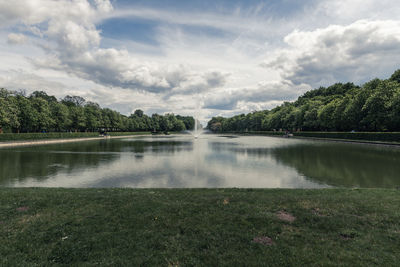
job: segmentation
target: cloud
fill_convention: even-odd
[[[51,20],[48,25],[48,30],[47,28],[46,34],[51,40],[55,40],[58,45],[57,49],[59,54],[61,58],[68,57],[74,57],[79,56],[84,53],[91,48],[99,46],[100,42],[100,35],[98,29],[97,31],[94,25],[84,26],[78,23],[73,21],[69,21]]]
[[[313,13],[318,16],[322,18],[323,17],[330,20],[335,19],[337,24],[341,21],[348,24],[355,21],[364,19],[373,20],[386,20],[396,18],[400,11],[400,3],[396,1],[388,0],[337,0],[333,1],[329,0],[319,1],[319,2],[316,6]]]
[[[0,86],[12,90],[26,90],[27,93],[35,91],[40,90],[46,91],[47,93],[56,95],[61,97],[60,92],[68,88],[63,84],[59,82],[54,81],[50,81],[38,75],[34,74],[21,70],[11,70],[9,71],[4,71],[0,72]]]
[[[178,85],[171,91],[171,94],[193,94],[204,93],[214,88],[220,88],[224,86],[227,78],[230,74],[228,73],[222,73],[218,71],[211,71],[203,73],[196,72],[188,72],[183,74],[179,82],[177,81],[174,83]]]
[[[94,1],[95,5],[93,7],[87,0],[74,0],[76,1],[62,0],[55,1],[51,0],[20,0],[16,1],[0,1],[0,26],[6,26],[18,23],[22,23],[26,25],[30,25],[39,24],[52,19],[66,21],[70,20],[74,21],[78,21],[83,24],[86,24],[94,19],[98,14],[102,14],[110,10],[106,7],[110,4],[108,0],[98,1]]]
[[[37,67],[44,69],[50,69],[67,72],[81,78],[93,81],[104,86],[117,87],[159,93],[176,93],[185,94],[204,91],[224,85],[227,75],[216,71],[198,71],[185,64],[166,63],[162,64],[156,61],[138,59],[125,49],[107,48],[101,48],[101,38],[100,31],[96,27],[96,20],[114,10],[109,0],[97,0],[90,4],[87,0],[71,1],[24,1],[26,5],[26,16],[22,15],[19,4],[9,4],[0,6],[0,14],[12,14],[13,18],[25,24],[25,28],[40,37],[44,36],[49,42],[48,46],[41,46],[47,48],[52,47],[46,58],[41,57],[32,59],[31,62]],[[19,35],[10,33],[9,38],[15,43],[18,37],[21,42],[23,38]]]
[[[393,71],[398,65],[400,58],[400,21],[373,21],[361,20],[346,26],[333,25],[325,28],[312,31],[294,31],[284,38],[289,48],[276,51],[273,57],[265,62],[262,66],[280,71],[283,78],[292,82],[296,85],[301,84],[309,84],[315,87],[322,85],[328,85],[337,82],[353,81],[360,82],[373,78],[371,75],[381,76],[385,73]],[[375,71],[371,72],[371,66]]]
[[[25,35],[21,34],[10,33],[7,37],[7,40],[8,44],[13,44],[11,45],[20,44],[24,44],[26,43],[28,39]]]
[[[59,70],[63,70],[82,78],[90,80],[103,85],[159,93],[177,93],[186,94],[196,92],[202,92],[215,87],[222,86],[225,82],[226,75],[216,71],[206,73],[191,70],[190,66],[179,64],[159,64],[152,62],[145,62],[133,57],[127,50],[108,49],[98,49],[80,54],[69,53],[69,57],[62,55],[63,56],[50,57],[45,60],[41,59],[31,61],[37,66],[43,68],[49,68]]]
[[[224,93],[210,94],[205,98],[205,104],[204,108],[223,110],[230,110],[238,108],[240,103],[242,107],[246,106],[246,103],[252,103],[253,106],[265,105],[265,103],[277,102],[281,103],[284,101],[290,101],[295,99],[300,95],[311,89],[309,85],[305,84],[295,85],[291,82],[286,80],[281,81],[268,81],[260,82],[256,88],[234,89],[227,89]],[[247,110],[253,110],[251,108]]]
[[[206,97],[205,104],[202,108],[208,109],[227,110],[231,110],[236,108],[238,100],[238,97],[228,91],[224,95],[220,94],[217,94]]]

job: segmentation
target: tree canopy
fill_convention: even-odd
[[[208,122],[207,128],[212,131],[217,132],[228,132],[288,130],[293,131],[303,130],[310,131],[400,131],[400,70],[398,70],[387,80],[374,79],[366,83],[362,86],[358,86],[351,83],[337,83],[328,87],[322,87],[307,92],[303,95],[293,102],[286,102],[270,110],[257,111],[247,114],[241,114],[230,118],[214,117]]]
[[[145,114],[142,110],[138,109],[130,116],[126,116],[108,108],[102,108],[96,103],[88,101],[79,96],[67,96],[59,101],[53,96],[49,96],[46,92],[40,91],[35,91],[27,97],[22,93],[15,92],[0,88],[0,132],[4,131],[11,132],[63,132],[67,131],[80,132],[113,131],[175,131],[192,130],[194,126],[194,118],[190,116],[183,116],[171,114],[162,115],[154,114],[151,117]]]

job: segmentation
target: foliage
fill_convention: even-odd
[[[252,112],[246,115],[242,114],[230,118],[216,117],[212,118],[208,123],[207,128],[214,132],[238,132],[261,131],[341,131],[352,131],[375,132],[382,131],[386,132],[391,131],[400,131],[400,70],[398,70],[387,80],[374,79],[366,83],[362,86],[357,86],[352,83],[338,83],[328,87],[323,87],[307,92],[292,103],[286,102],[281,105],[270,110]]]
[[[132,132],[145,131],[177,131],[192,130],[194,127],[194,121],[193,117],[176,116],[173,114],[160,115],[154,114],[150,117],[145,114],[142,110],[138,109],[131,116],[126,116],[108,108],[102,108],[96,103],[88,101],[81,97],[77,96],[67,96],[59,101],[53,96],[48,95],[42,91],[35,91],[28,98],[21,93],[9,91],[5,89],[0,89],[0,132],[34,133],[43,132],[97,132],[101,131],[112,132],[124,132],[128,131]]]

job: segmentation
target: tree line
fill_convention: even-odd
[[[81,97],[77,96],[67,96],[58,101],[56,97],[47,95],[44,91],[36,91],[27,96],[22,92],[11,91],[0,87],[0,132],[85,132],[108,131],[176,131],[193,130],[195,122],[192,116],[182,116],[171,114],[160,115],[156,114],[149,116],[139,109],[129,116],[126,116],[108,108],[102,108],[96,103],[88,101]]]
[[[208,129],[215,132],[271,131],[348,131],[369,131],[373,132],[388,131],[400,131],[400,70],[398,70],[388,79],[384,80],[378,79],[374,79],[361,86],[354,85],[353,83],[337,83],[328,87],[322,87],[307,92],[303,95],[293,102],[285,102],[281,105],[270,110],[256,111],[251,113],[234,116],[230,118],[218,117],[213,117],[207,124]]]

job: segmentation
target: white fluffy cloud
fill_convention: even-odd
[[[96,19],[96,17],[105,13],[112,11],[112,6],[109,0],[98,0],[94,1],[94,5],[92,5],[86,0],[56,0],[58,1],[50,0],[17,0],[13,1],[0,1],[0,26],[6,26],[18,23],[22,23],[26,25],[30,25],[39,24],[48,20],[73,21],[85,24],[89,24]]]
[[[227,76],[217,71],[209,72],[200,72],[191,70],[190,66],[179,64],[164,64],[152,62],[144,62],[132,56],[127,50],[107,49],[97,49],[80,53],[74,48],[74,53],[62,54],[58,56],[45,59],[34,60],[33,63],[37,66],[43,68],[49,68],[66,71],[75,75],[81,78],[88,79],[103,85],[159,93],[176,93],[185,94],[192,93],[196,91],[201,92],[223,85]]]
[[[190,66],[179,64],[162,64],[151,60],[143,61],[130,54],[127,50],[111,48],[100,48],[101,36],[95,24],[97,18],[113,11],[110,1],[104,0],[94,0],[94,6],[85,0],[67,1],[34,1],[21,1],[21,3],[5,4],[0,7],[1,13],[6,15],[12,20],[18,20],[36,35],[45,36],[54,47],[47,58],[37,58],[32,61],[36,67],[60,70],[97,83],[108,86],[163,93],[169,93],[173,92],[186,94],[195,91],[202,91],[224,85],[226,75],[215,71],[194,71]],[[11,43],[21,42],[24,38],[20,35],[12,34],[8,36]],[[22,13],[21,6],[22,2],[26,7],[26,13]]]
[[[266,67],[280,70],[283,78],[291,81],[295,84],[309,84],[315,87],[322,85],[326,85],[341,81],[352,81],[361,82],[372,78],[371,74],[379,76],[392,71],[397,67],[400,59],[400,21],[371,21],[361,20],[345,26],[334,25],[324,28],[311,31],[294,31],[284,38],[289,48],[276,51],[273,56],[262,65]],[[371,68],[374,69],[372,73]]]

